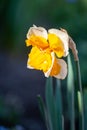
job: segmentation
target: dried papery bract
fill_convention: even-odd
[[[78,61],[79,60],[78,55],[78,51],[77,51],[75,42],[73,41],[71,37],[69,37],[69,47],[72,51],[75,61]]]
[[[65,32],[65,34],[66,32],[69,37],[68,45],[69,47],[72,51],[74,58],[75,61],[78,61],[78,53],[75,42],[73,40],[68,34],[66,30],[62,28],[61,27],[61,31]]]

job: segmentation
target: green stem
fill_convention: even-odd
[[[76,64],[77,78],[79,91],[78,94],[78,99],[79,111],[81,119],[80,121],[82,121],[78,124],[82,124],[81,125],[80,129],[83,130],[84,130],[84,107],[83,98],[82,85],[81,80],[80,67],[79,63],[78,52],[76,48],[76,44],[75,43],[69,35],[69,47],[72,51]]]
[[[75,106],[74,101],[74,80],[73,69],[71,59],[69,54],[67,61],[68,61],[68,71],[67,84],[67,94],[68,104],[68,108],[70,123],[70,130],[75,130],[75,110],[74,106],[75,108],[74,104]]]
[[[80,91],[80,97],[77,97],[79,98],[78,101],[80,101],[80,103],[79,103],[80,105],[79,105],[79,112],[80,112],[80,116],[81,116],[81,127],[80,128],[83,128],[81,130],[84,130],[84,104],[83,104],[83,91],[82,92],[81,73],[80,73],[80,65],[79,65],[79,59],[76,61],[76,68],[77,68],[77,77],[78,79],[77,80],[78,80],[78,87],[79,87],[79,91]],[[79,100],[80,99],[80,100]]]
[[[37,97],[40,111],[42,116],[47,128],[47,130],[50,130],[48,120],[48,116],[47,111],[45,107],[45,105],[43,101],[43,100],[39,94]]]

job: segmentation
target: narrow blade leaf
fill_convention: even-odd
[[[46,103],[47,111],[48,115],[49,125],[50,130],[58,130],[56,129],[56,125],[55,116],[56,116],[55,111],[55,105],[53,91],[53,82],[51,77],[50,76],[47,80],[46,87],[46,94],[45,92],[46,99]]]
[[[64,130],[64,122],[63,117],[62,104],[62,98],[61,89],[61,85],[60,80],[56,79],[56,83],[55,94],[55,98],[56,112],[56,116],[57,120],[56,118],[57,124],[57,126],[58,130]]]
[[[68,109],[70,124],[70,130],[75,130],[75,114],[74,101],[74,78],[72,65],[70,56],[69,54],[67,61],[68,59],[68,71],[67,84],[67,91],[68,105]]]

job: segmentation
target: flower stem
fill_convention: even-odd
[[[78,96],[79,110],[80,115],[81,119],[81,120],[80,124],[81,122],[80,126],[81,124],[80,129],[83,130],[84,130],[84,109],[83,96],[82,85],[81,80],[80,67],[79,62],[79,58],[77,62],[76,60],[76,66],[77,70],[76,68],[77,72],[77,76],[78,80],[77,78],[78,84],[79,89]]]
[[[80,118],[80,123],[78,124],[82,125],[80,127],[81,130],[84,130],[84,109],[83,96],[82,86],[81,79],[80,67],[78,55],[78,51],[77,51],[75,42],[73,41],[71,37],[69,37],[69,48],[71,49],[74,56],[74,59],[76,63],[76,70],[77,72],[76,71],[77,75],[78,91],[79,89],[78,94],[78,103],[79,107],[78,105],[79,109],[79,112],[80,116],[79,114]]]
[[[74,100],[75,102],[74,95],[75,97],[74,86],[74,76],[72,64],[70,56],[70,54],[67,59],[68,63],[68,71],[67,84],[67,92],[68,106],[68,110],[70,122],[70,130],[75,130],[75,104]]]

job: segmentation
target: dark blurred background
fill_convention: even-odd
[[[85,0],[0,0],[0,125],[2,125],[8,127],[12,127],[16,125],[21,125],[24,129],[26,128],[30,130],[45,130],[45,126],[44,125],[39,111],[37,99],[37,95],[40,94],[44,99],[45,84],[45,80],[44,76],[41,72],[34,70],[30,70],[26,68],[27,59],[27,55],[29,50],[25,45],[26,34],[30,26],[34,25],[45,27],[46,29],[53,28],[65,28],[74,40],[76,42],[79,54],[81,68],[82,78],[83,87],[86,88],[87,84],[87,78],[86,80],[87,70],[87,16],[87,1]]]

